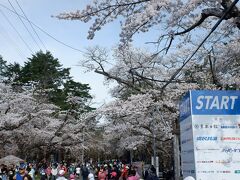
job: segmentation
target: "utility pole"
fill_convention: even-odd
[[[175,180],[179,180],[180,178],[180,157],[179,142],[179,138],[177,134],[174,134],[173,140],[173,144],[174,158],[174,176]]]
[[[160,174],[159,173],[160,170],[159,165],[159,158],[160,157],[156,156],[156,129],[157,121],[155,120],[157,120],[155,117],[154,126],[154,130],[153,128],[154,135],[153,133],[154,141],[154,147],[155,145],[154,149],[155,153],[154,151],[154,165],[156,169],[157,173],[156,171],[158,178]],[[158,115],[160,119],[163,120],[163,119],[160,112],[159,111],[159,106],[156,106],[155,109],[157,114],[156,117],[158,117]]]
[[[154,117],[154,122],[153,125],[154,123],[153,132],[153,157],[154,159],[153,164],[156,169],[156,135],[155,128],[156,122]]]
[[[156,117],[157,117],[156,113],[156,111],[158,115],[159,113],[159,111],[157,106],[155,106],[153,110],[152,116],[152,120],[153,134],[153,155],[152,164],[156,169],[157,176],[159,176],[159,163],[157,162],[156,143],[156,122],[157,124]]]
[[[132,166],[133,156],[132,158],[133,154],[133,150],[131,149],[130,149],[130,163]]]
[[[180,133],[179,122],[177,119],[175,122],[175,127],[174,125],[173,130],[172,132],[174,136],[173,139],[173,150],[174,156],[173,154],[174,160],[174,178],[175,180],[179,180],[180,178],[181,171],[180,156],[180,144],[179,139]]]
[[[82,164],[86,164],[84,162],[84,128],[83,128],[82,141],[83,139],[82,146],[82,159],[81,157],[82,161]]]
[[[3,75],[2,77],[3,69],[3,64],[1,62],[0,67],[0,84],[3,80]]]

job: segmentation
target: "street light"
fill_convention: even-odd
[[[152,146],[153,150],[153,164],[156,169],[156,127],[155,129],[156,123],[156,118],[154,117],[156,110],[157,109],[159,109],[155,106],[152,111],[151,114],[152,118],[152,122],[153,132],[152,131],[153,135],[153,148]]]
[[[132,147],[134,148],[130,149],[130,164],[132,164],[133,160],[133,151],[137,150],[137,147]]]

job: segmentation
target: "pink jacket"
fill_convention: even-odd
[[[138,180],[140,179],[136,176],[130,176],[126,179],[129,180]]]
[[[104,171],[100,172],[102,171],[99,171],[98,176],[98,180],[105,180],[106,176],[106,172]]]

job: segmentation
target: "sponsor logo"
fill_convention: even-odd
[[[192,129],[192,125],[185,125],[187,126],[183,127],[182,131],[181,129],[182,132],[186,132]]]
[[[227,174],[231,173],[231,171],[227,170],[225,171],[216,171],[216,173]]]
[[[217,160],[219,161],[215,161],[215,163],[222,164],[228,164],[232,162],[233,161],[227,160]]]
[[[196,129],[219,129],[217,128],[225,129],[240,129],[240,124],[234,125],[229,125],[221,124],[223,125],[215,124],[195,124],[193,127]]]
[[[221,149],[217,148],[202,148],[196,147],[196,150],[199,151],[219,151]]]
[[[214,124],[195,124],[194,127],[196,129],[217,129],[219,126],[220,125]]]
[[[195,151],[192,149],[188,150],[183,150],[182,153],[187,153],[188,154],[189,153],[193,153]]]
[[[228,174],[232,172],[228,170],[218,171],[219,170],[215,171],[210,171],[212,170],[207,171],[203,170],[205,171],[196,171],[199,173],[209,174],[212,173],[224,174]]]
[[[240,126],[238,125],[221,125],[221,128],[224,129],[233,129],[240,128]]]
[[[231,163],[235,163],[236,165],[236,163],[239,164],[240,162],[239,160],[234,160],[236,161],[231,161]]]
[[[215,136],[198,136],[196,140],[199,141],[216,141],[217,139],[217,137]]]
[[[181,144],[185,144],[193,140],[191,139],[184,139],[186,140],[182,140],[181,143]]]
[[[214,163],[214,161],[197,161],[197,163]]]
[[[195,170],[183,170],[183,174],[184,173],[194,174],[195,172]]]
[[[196,171],[199,173],[209,174],[214,173],[214,171]]]
[[[221,140],[224,141],[240,141],[240,137],[221,137]]]
[[[240,148],[224,148],[222,151],[222,152],[229,153],[240,153]]]
[[[240,170],[235,170],[234,173],[236,174],[240,174]]]
[[[182,161],[183,164],[194,164],[194,161]]]

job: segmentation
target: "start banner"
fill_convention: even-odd
[[[182,172],[184,177],[191,176],[199,180],[240,180],[240,91],[210,91],[189,91],[183,98],[180,104],[180,126],[181,162]]]

